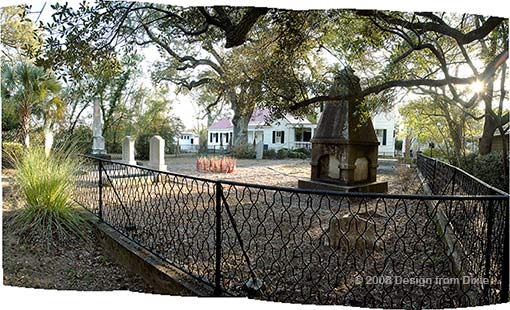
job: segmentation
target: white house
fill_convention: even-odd
[[[248,139],[249,143],[258,143],[262,141],[265,149],[279,149],[286,148],[290,149],[297,148],[311,148],[311,140],[315,132],[317,124],[311,122],[307,119],[302,119],[288,114],[283,118],[268,124],[269,115],[269,111],[265,109],[256,109],[253,114],[248,125]],[[395,148],[395,121],[393,113],[381,113],[372,117],[373,125],[380,143],[379,148],[379,155],[386,155],[393,156]],[[208,126],[208,149],[214,149],[227,148],[232,139],[233,125],[229,118],[224,118]]]
[[[177,140],[181,152],[194,152],[198,151],[199,145],[199,136],[195,134],[191,131],[183,131]]]
[[[283,118],[268,124],[269,116],[269,111],[265,109],[256,109],[251,118],[248,125],[248,139],[249,143],[263,143],[265,149],[300,148],[311,148],[310,141],[317,126],[306,119],[301,119],[288,114]],[[226,148],[231,143],[233,130],[233,124],[229,118],[223,118],[209,126],[208,131],[208,149],[215,149]]]
[[[372,116],[373,127],[374,127],[379,143],[378,153],[382,156],[394,156],[395,150],[395,140],[396,136],[395,127],[395,116],[393,112],[388,112],[386,113],[380,113]]]

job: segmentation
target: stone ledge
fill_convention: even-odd
[[[213,288],[197,280],[173,266],[169,263],[138,245],[121,234],[108,225],[91,216],[89,220],[100,244],[112,260],[123,266],[129,271],[142,277],[144,281],[153,287],[154,293],[161,294],[185,296],[213,296]]]
[[[374,182],[356,185],[346,186],[338,185],[338,184],[322,182],[309,180],[298,180],[298,187],[304,189],[323,190],[345,192],[355,192],[378,193],[386,193],[388,190],[388,182]]]

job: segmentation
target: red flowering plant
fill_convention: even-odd
[[[236,166],[236,159],[226,156],[222,157],[201,157],[197,158],[196,167],[197,171],[202,171],[218,173],[232,173]]]

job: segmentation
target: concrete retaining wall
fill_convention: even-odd
[[[155,293],[171,295],[188,296],[213,296],[213,289],[209,286],[197,280],[178,269],[159,257],[151,253],[125,237],[108,225],[91,216],[89,221],[100,244],[110,258],[117,263],[123,266],[129,271],[142,277],[144,281],[153,287]]]

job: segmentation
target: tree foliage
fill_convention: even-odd
[[[479,135],[481,131],[480,123],[471,118],[458,107],[438,98],[422,97],[400,107],[399,111],[402,117],[402,122],[405,129],[404,135],[409,135],[415,138],[418,145],[428,145],[429,142],[434,142],[436,148],[441,151],[442,156],[457,164],[461,158],[465,157],[467,152],[466,147],[467,143],[474,143],[474,137]],[[476,113],[476,107],[471,112]]]
[[[361,112],[380,109],[393,105],[398,99],[399,89],[424,90],[437,97],[438,89],[442,89],[441,100],[467,113],[481,101],[485,106],[483,114],[474,116],[485,122],[480,150],[484,152],[490,148],[490,142],[495,130],[508,123],[508,113],[503,108],[503,103],[508,97],[505,87],[506,60],[508,56],[508,19],[467,14],[346,10],[300,11],[238,7],[180,7],[148,3],[98,1],[93,7],[83,2],[76,11],[66,5],[55,7],[54,23],[48,25],[48,29],[54,29],[48,43],[51,54],[45,61],[53,65],[70,64],[70,75],[76,77],[83,68],[99,68],[94,64],[99,59],[106,60],[111,66],[101,64],[100,68],[118,68],[114,53],[133,46],[155,45],[165,57],[165,63],[159,66],[154,78],[172,82],[188,90],[204,87],[214,95],[208,106],[228,102],[234,111],[235,140],[245,142],[245,128],[255,104],[264,104],[278,117],[290,110],[297,114],[308,114],[317,104],[327,101],[352,98],[328,95],[328,90],[335,74],[346,65],[352,66],[361,79],[362,90],[355,99],[362,103],[359,108]],[[484,92],[470,93],[462,90],[476,81],[485,83]],[[324,62],[326,53],[337,60]]]
[[[40,55],[43,42],[43,37],[42,28],[31,20],[27,14],[30,11],[28,6],[20,5],[22,6],[9,6],[0,8],[0,28],[2,29],[0,39],[2,54],[2,58],[5,58],[12,63],[18,60],[27,60],[35,58]]]
[[[19,140],[23,143],[25,147],[29,145],[29,141],[28,137],[31,128],[33,113],[39,111],[43,119],[48,120],[50,118],[58,116],[57,110],[61,111],[63,103],[58,97],[61,86],[52,74],[30,63],[22,62],[12,66],[5,63],[2,69],[2,98],[6,106],[12,105],[11,109],[14,108],[19,116]],[[55,113],[51,113],[51,107],[56,107]]]

